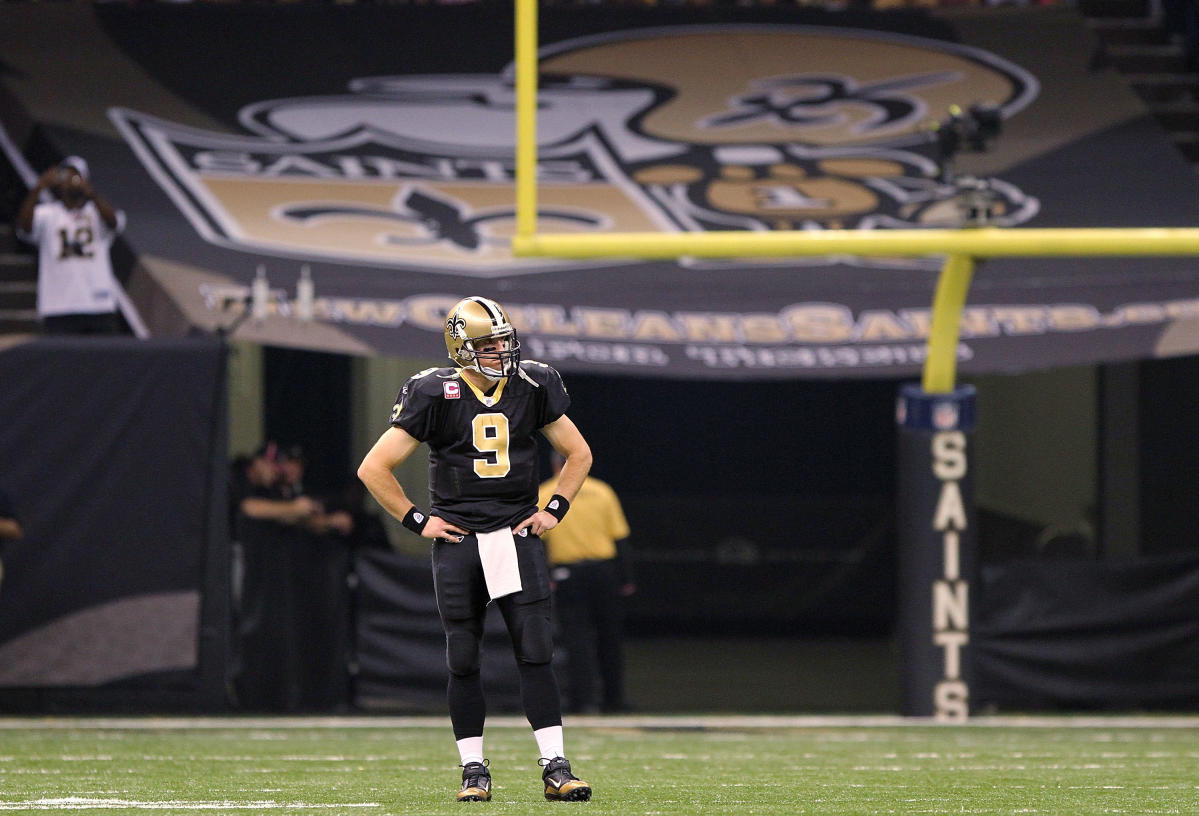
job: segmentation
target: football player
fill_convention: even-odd
[[[468,296],[452,307],[445,318],[444,339],[453,367],[427,369],[411,377],[398,392],[389,426],[365,457],[357,474],[380,504],[410,530],[432,540],[432,560],[437,604],[447,643],[449,711],[463,769],[458,801],[485,801],[491,799],[491,777],[483,749],[485,700],[480,678],[479,650],[487,604],[494,599],[511,637],[519,673],[522,704],[539,747],[546,800],[583,802],[591,797],[591,786],[574,776],[564,756],[560,694],[551,666],[553,650],[550,610],[550,585],[545,550],[538,535],[558,525],[591,467],[592,455],[586,440],[566,414],[570,399],[557,371],[543,363],[521,361],[519,339],[505,311],[492,299]],[[423,441],[429,445],[431,509],[417,509],[392,473]],[[538,508],[539,473],[536,435],[538,430],[566,460],[547,506]]]

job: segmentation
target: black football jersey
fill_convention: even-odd
[[[524,360],[519,374],[499,381],[489,396],[476,391],[456,368],[430,368],[411,377],[399,391],[390,422],[429,446],[429,483],[432,496],[431,512],[472,532],[487,532],[519,523],[536,511],[540,478],[536,432],[563,415],[571,402],[558,372],[546,364]]]

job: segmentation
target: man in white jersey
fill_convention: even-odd
[[[114,276],[110,259],[112,241],[125,227],[125,215],[95,193],[90,183],[87,163],[82,158],[72,156],[43,173],[20,207],[17,220],[18,233],[24,240],[37,245],[39,253],[37,313],[46,334],[114,334],[120,331],[117,293],[119,285]],[[49,200],[39,203],[44,191],[51,193]]]

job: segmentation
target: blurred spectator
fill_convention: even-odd
[[[365,510],[365,487],[354,477],[337,493],[324,499],[323,509],[311,516],[306,524],[309,542],[297,564],[297,581],[310,600],[299,612],[298,623],[306,634],[301,656],[301,671],[304,678],[301,699],[306,708],[322,711],[345,711],[353,705],[352,667],[356,662],[356,620],[354,612],[354,594],[357,584],[354,553],[360,548],[371,547],[391,548],[380,516]]]
[[[343,490],[339,503],[332,505],[341,508],[351,516],[351,532],[349,536],[353,549],[375,548],[391,550],[391,543],[385,526],[379,515],[367,509],[366,503],[367,493],[364,484],[356,477],[349,480]]]
[[[3,579],[3,566],[4,544],[8,541],[23,538],[23,529],[17,517],[16,509],[11,496],[0,486],[0,583]]]
[[[618,712],[630,710],[624,683],[623,631],[624,599],[635,592],[627,543],[629,528],[616,492],[606,483],[588,475],[572,502],[570,512],[556,527],[541,534],[547,548],[556,609],[562,633],[567,635],[566,647],[569,700],[568,711],[581,712],[595,711]],[[553,493],[557,478],[552,478],[541,484],[539,502],[543,507]],[[564,459],[554,452],[552,462],[555,477],[561,470]],[[600,680],[600,695],[596,693],[596,678]]]
[[[1196,71],[1199,67],[1199,0],[1162,0],[1162,25],[1171,40],[1182,47],[1185,67],[1189,71]]]
[[[304,494],[307,458],[301,445],[281,445],[271,442],[237,461],[231,481],[231,507],[235,508],[235,575],[240,574],[241,592],[234,591],[239,649],[235,686],[238,704],[243,709],[265,711],[325,711],[346,709],[351,701],[349,667],[353,658],[352,617],[352,552],[359,530],[354,507],[339,494],[326,501]]]
[[[38,246],[39,264],[37,310],[43,331],[48,334],[116,334],[122,330],[118,314],[118,284],[113,274],[110,257],[111,243],[125,226],[125,215],[97,194],[91,185],[87,161],[73,155],[44,172],[25,198],[18,211],[17,225],[19,237]]]
[[[1044,528],[1037,537],[1036,546],[1041,557],[1051,559],[1094,559],[1096,555],[1093,531],[1090,525],[1084,522],[1074,526],[1066,526],[1050,525]]]
[[[277,456],[277,463],[279,471],[279,487],[286,496],[297,496],[305,494],[303,481],[307,465],[307,459],[301,445],[279,445]]]
[[[23,529],[18,519],[14,503],[9,493],[0,486],[0,543],[5,541],[18,539],[23,536]]]
[[[238,705],[245,709],[267,711],[294,711],[302,705],[299,672],[301,634],[295,629],[296,611],[304,596],[295,592],[293,575],[296,552],[300,545],[302,525],[319,510],[319,505],[308,496],[289,496],[283,486],[277,444],[268,442],[248,457],[239,458],[231,483],[231,508],[235,508],[234,522],[235,554],[235,574],[240,574],[240,590],[235,589],[237,664],[234,681]]]
[[[232,485],[233,497],[232,505],[242,520],[234,524],[235,538],[243,538],[239,526],[244,526],[246,521],[271,522],[294,525],[306,520],[320,509],[319,503],[308,497],[299,494],[287,480],[277,444],[272,442],[259,448],[253,455],[236,460],[240,465],[240,471],[235,473]],[[294,464],[290,471],[295,475]]]

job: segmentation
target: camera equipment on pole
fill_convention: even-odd
[[[937,147],[941,182],[955,186],[964,226],[982,226],[991,222],[996,214],[996,206],[1000,197],[989,180],[967,175],[958,176],[955,171],[954,157],[963,150],[979,153],[986,152],[990,141],[997,137],[1001,131],[1002,115],[998,107],[976,103],[965,111],[955,105],[951,107],[947,118],[933,126],[932,135]]]

